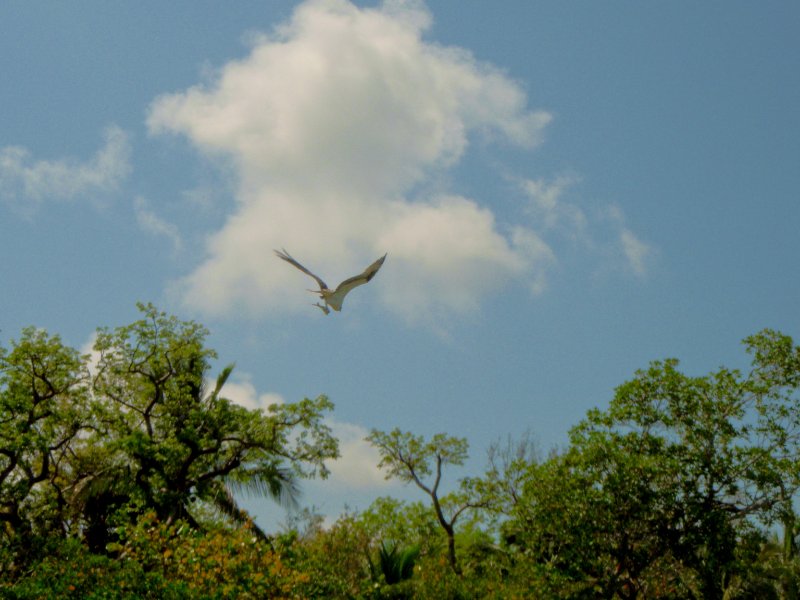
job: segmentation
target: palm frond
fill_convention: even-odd
[[[241,469],[232,477],[228,477],[224,482],[233,492],[252,497],[271,497],[282,506],[291,509],[297,508],[300,495],[300,490],[298,482],[291,470],[274,464]]]
[[[235,367],[235,362],[226,366],[220,373],[217,378],[216,382],[215,387],[210,397],[212,400],[216,400]]]
[[[271,543],[271,538],[259,527],[255,523],[247,512],[239,506],[232,491],[229,487],[218,481],[214,481],[202,491],[202,498],[213,505],[220,513],[236,524],[242,526],[246,525],[252,528],[254,534],[263,541]]]
[[[388,548],[384,542],[381,542],[379,553],[379,562],[381,571],[387,584],[392,585],[411,578],[416,561],[420,553],[420,546],[416,545],[400,550],[396,544],[392,543]]]

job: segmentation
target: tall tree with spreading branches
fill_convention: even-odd
[[[486,501],[478,495],[472,481],[468,479],[462,480],[460,492],[446,498],[440,495],[440,485],[442,481],[443,469],[446,465],[462,466],[468,455],[468,444],[466,439],[448,436],[442,433],[434,435],[430,440],[397,429],[388,433],[373,429],[366,440],[377,449],[381,457],[379,467],[387,469],[387,478],[396,478],[404,482],[412,482],[430,497],[437,520],[447,536],[449,563],[454,572],[460,573],[456,552],[455,539],[455,525],[460,516],[470,509],[486,506]],[[432,482],[425,479],[432,476]]]

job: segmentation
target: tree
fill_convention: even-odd
[[[545,572],[587,593],[627,598],[679,592],[710,599],[722,598],[726,588],[746,571],[740,559],[743,542],[753,537],[756,522],[766,526],[781,522],[789,529],[794,517],[792,505],[800,480],[800,352],[788,336],[766,330],[744,341],[754,361],[748,375],[724,367],[706,376],[692,377],[679,371],[677,360],[657,361],[618,388],[607,410],[592,410],[584,421],[571,431],[569,450],[541,465],[531,467],[524,486],[524,503],[515,510],[514,526],[522,532],[523,547]]]
[[[448,503],[439,493],[443,467],[447,465],[462,465],[467,457],[468,445],[466,439],[451,437],[444,434],[436,434],[428,442],[422,437],[395,429],[390,434],[373,429],[366,440],[379,450],[381,457],[379,467],[387,469],[387,478],[395,477],[405,482],[412,482],[430,497],[437,520],[447,536],[449,563],[454,572],[460,573],[455,550],[455,523],[467,509],[485,506],[485,501],[477,496],[471,480],[462,480],[461,493],[453,496]],[[433,483],[426,483],[423,478],[433,475]]]
[[[90,543],[100,551],[113,537],[111,526],[127,512],[138,514],[153,509],[158,519],[168,523],[182,519],[199,528],[192,506],[198,500],[214,504],[223,514],[242,524],[248,517],[238,506],[232,492],[243,491],[267,494],[286,502],[294,502],[297,494],[296,477],[327,476],[324,460],[338,457],[338,444],[322,420],[323,412],[334,407],[326,397],[269,407],[268,412],[249,410],[224,398],[223,388],[234,367],[225,367],[212,389],[205,383],[210,361],[217,356],[203,345],[208,332],[199,324],[169,316],[150,305],[138,305],[145,318],[115,330],[99,329],[94,349],[98,357],[94,370],[92,392],[99,423],[88,450],[75,457],[80,468],[73,501],[85,521]]]
[[[77,352],[63,345],[59,338],[34,328],[26,328],[18,342],[12,342],[10,353],[0,348],[0,537],[12,550],[12,561],[19,548],[21,555],[30,554],[34,535],[44,536],[52,532],[60,533],[65,523],[59,519],[59,512],[65,505],[70,475],[70,457],[85,443],[80,434],[89,426],[87,383],[87,374]]]
[[[666,456],[647,440],[638,439],[634,436],[618,437],[597,435],[584,440],[574,440],[569,449],[541,463],[530,465],[509,522],[504,524],[505,540],[518,550],[519,571],[542,580],[552,597],[579,598],[619,598],[659,597],[685,589],[682,567],[675,559],[668,544],[671,523],[675,515],[673,500],[673,471]]]
[[[334,406],[326,397],[272,406],[265,410],[248,410],[224,398],[224,386],[234,367],[226,367],[212,384],[206,379],[216,353],[205,347],[206,329],[196,323],[171,317],[149,305],[138,305],[144,317],[128,326],[98,330],[94,359],[65,346],[58,337],[32,327],[24,330],[19,342],[12,342],[10,350],[0,350],[0,568],[19,572],[23,560],[34,560],[38,539],[73,536],[82,539],[92,552],[105,553],[110,542],[117,541],[119,528],[136,522],[141,515],[151,512],[166,525],[181,520],[200,530],[212,505],[217,510],[212,520],[225,519],[244,524],[250,519],[236,503],[235,492],[268,495],[287,503],[296,502],[299,477],[327,476],[326,460],[338,457],[338,445],[322,415]],[[267,537],[254,526],[255,535]]]
[[[509,436],[503,444],[496,442],[491,444],[487,452],[488,458],[488,464],[487,471],[481,479],[476,480],[476,484],[481,490],[481,494],[488,502],[488,508],[491,513],[502,520],[507,515],[518,509],[525,509],[521,499],[525,482],[528,477],[528,472],[531,466],[540,462],[540,453],[532,433],[527,430],[518,441]]]
[[[224,387],[234,367],[225,367],[213,383],[207,378],[215,352],[204,345],[207,332],[200,324],[170,316],[149,305],[138,305],[144,318],[124,327],[98,330],[93,356],[83,356],[43,330],[28,327],[8,350],[0,346],[0,568],[9,584],[53,552],[74,552],[76,543],[86,548],[91,556],[125,551],[118,542],[147,515],[168,529],[181,522],[195,533],[226,530],[232,521],[263,540],[266,536],[237,505],[235,493],[270,495],[284,503],[296,502],[299,478],[328,475],[325,461],[338,457],[338,444],[322,417],[334,406],[325,396],[249,411],[224,397]]]

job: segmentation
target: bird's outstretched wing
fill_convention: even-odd
[[[329,289],[325,282],[319,277],[310,271],[298,262],[283,248],[282,251],[274,250],[275,254],[282,259],[313,278],[319,285],[321,290],[327,290]]]
[[[340,283],[335,290],[335,295],[342,297],[355,287],[362,285],[370,281],[375,275],[381,267],[385,260],[387,255],[385,254],[384,256],[378,259],[369,266],[360,274],[349,278]]]
[[[334,292],[325,295],[325,302],[336,311],[340,311],[345,297],[351,290],[370,281],[375,275],[381,267],[387,255],[384,255],[365,269],[363,273],[345,280],[339,284]]]

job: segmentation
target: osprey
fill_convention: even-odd
[[[274,250],[277,256],[313,278],[318,284],[321,290],[307,290],[319,294],[325,305],[316,302],[314,305],[320,308],[326,315],[330,313],[330,308],[337,312],[341,310],[345,296],[353,289],[370,281],[381,267],[387,255],[378,259],[369,266],[360,274],[349,278],[343,281],[333,290],[329,289],[325,282],[298,262],[284,249],[282,251]]]

